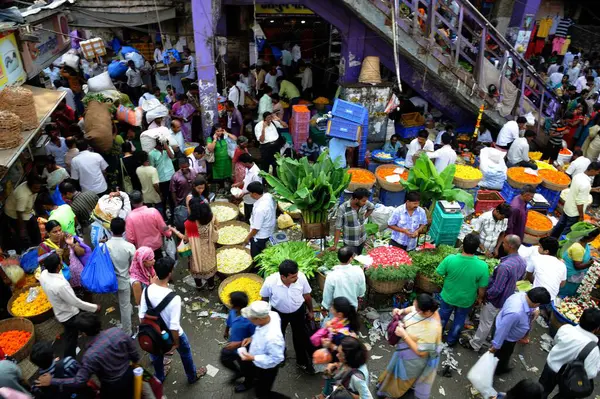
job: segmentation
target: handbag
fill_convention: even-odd
[[[120,162],[121,172],[123,183],[123,188],[126,193],[131,193],[133,190],[132,182],[131,178],[127,172],[126,168],[124,166],[123,160],[121,157]]]
[[[215,156],[214,152],[210,151],[205,147],[205,149],[204,160],[208,163],[214,163],[215,161]]]
[[[189,257],[191,254],[191,248],[189,244],[182,240],[177,247],[177,254],[182,257]]]

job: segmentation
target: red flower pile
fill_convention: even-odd
[[[412,265],[412,260],[406,251],[396,247],[390,246],[382,246],[372,249],[368,254],[373,260],[373,266],[392,266],[397,267],[401,265]]]

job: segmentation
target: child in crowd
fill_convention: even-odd
[[[254,334],[255,326],[247,319],[241,315],[241,309],[247,307],[249,302],[248,297],[244,292],[237,291],[230,294],[230,300],[231,308],[226,323],[226,327],[223,338],[228,339],[227,345],[222,349],[220,359],[223,366],[233,371],[234,375],[231,381],[234,382],[242,376],[239,364],[240,358],[236,351],[240,347],[243,340],[250,337]]]

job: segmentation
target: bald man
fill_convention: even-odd
[[[171,123],[170,138],[169,142],[172,148],[174,153],[183,152],[185,149],[185,142],[181,128],[181,122],[175,118]]]
[[[508,297],[515,293],[516,283],[525,275],[526,269],[526,261],[518,254],[518,250],[521,244],[520,238],[516,235],[505,235],[502,245],[504,250],[507,255],[501,258],[501,262],[496,268],[490,278],[485,298],[485,304],[481,310],[479,326],[473,338],[470,340],[462,338],[458,341],[466,348],[478,351],[481,349],[482,344],[486,341],[495,319]]]

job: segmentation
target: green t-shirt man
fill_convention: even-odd
[[[475,256],[460,254],[447,256],[438,266],[436,272],[445,278],[441,296],[444,302],[452,306],[463,308],[469,308],[474,304],[477,298],[478,289],[487,287],[488,283],[489,275],[487,264]]]
[[[50,212],[50,216],[47,220],[56,220],[60,225],[63,231],[69,234],[74,236],[76,234],[75,229],[75,215],[72,209],[67,203],[63,205],[59,206],[54,210]]]

